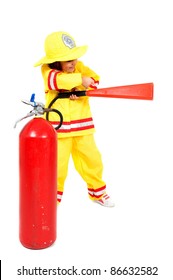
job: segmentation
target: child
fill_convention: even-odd
[[[58,131],[58,176],[57,197],[57,201],[61,202],[63,193],[65,180],[67,176],[69,159],[71,154],[76,169],[87,184],[89,198],[95,202],[107,207],[113,207],[114,204],[106,192],[106,185],[102,178],[103,166],[100,153],[97,148],[95,143],[93,134],[95,130],[89,104],[89,97],[85,96],[79,97],[75,96],[75,91],[80,91],[96,89],[99,82],[99,76],[93,71],[78,60],[87,50],[87,46],[83,46],[77,47],[74,40],[71,35],[65,32],[55,32],[49,35],[48,35],[45,41],[45,50],[46,56],[37,62],[34,66],[42,65],[41,69],[44,82],[46,97],[46,102],[45,106],[47,107],[54,98],[64,92],[72,92],[69,98],[59,99],[51,106],[60,111],[63,116],[63,122]],[[50,114],[49,120],[52,124],[57,126],[58,123],[56,114]]]

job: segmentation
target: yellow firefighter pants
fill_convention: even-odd
[[[71,154],[76,169],[86,183],[87,185],[89,198],[93,200],[100,199],[103,195],[105,193],[106,187],[105,183],[102,179],[103,166],[100,152],[99,152],[95,142],[93,134],[73,137],[61,138],[58,139],[58,180],[57,197],[57,201],[60,202],[63,194],[65,180],[67,176],[68,170],[68,165]]]

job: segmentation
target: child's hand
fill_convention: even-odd
[[[82,77],[82,85],[87,89],[90,85],[94,84],[94,82],[92,78],[88,77]]]
[[[80,98],[74,94],[73,94],[71,95],[70,96],[70,100],[76,100]]]

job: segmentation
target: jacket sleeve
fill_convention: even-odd
[[[93,89],[97,89],[97,86],[98,88],[100,78],[98,74],[96,74],[93,70],[86,66],[80,61],[78,61],[77,65],[76,69],[77,67],[77,71],[79,71],[82,75],[83,76],[89,77],[93,79],[94,83],[91,85],[90,86],[88,89],[89,90]]]
[[[81,73],[64,73],[58,70],[51,69],[48,65],[43,65],[41,69],[44,82],[45,90],[55,90],[57,91],[61,89],[69,90],[82,84],[82,77]]]

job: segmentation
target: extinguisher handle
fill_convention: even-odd
[[[32,111],[25,116],[17,120],[14,125],[14,127],[15,129],[18,123],[19,122],[27,118],[35,115],[36,114]]]
[[[64,99],[62,98],[68,98],[73,94],[77,96],[78,97],[86,96],[86,91],[73,91],[71,92],[63,92],[58,94],[58,98]]]

